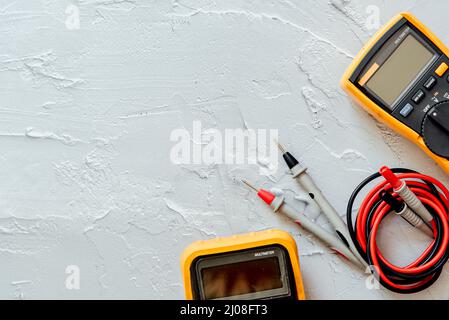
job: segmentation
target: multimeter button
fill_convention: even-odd
[[[436,85],[437,81],[435,77],[431,76],[424,84],[425,89],[430,90]]]
[[[409,103],[408,103],[401,109],[400,113],[403,117],[407,117],[413,110],[414,109],[412,105]]]
[[[424,99],[425,95],[425,93],[421,90],[420,90],[412,97],[412,101],[417,104],[418,104]]]
[[[435,71],[436,74],[441,77],[442,76],[443,76],[445,72],[449,69],[449,66],[445,63],[443,62]]]

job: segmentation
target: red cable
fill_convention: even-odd
[[[449,190],[439,181],[431,177],[417,173],[402,173],[395,176],[404,182],[423,204],[434,211],[444,223],[442,225],[442,242],[437,251],[429,261],[423,263],[424,260],[432,250],[436,244],[435,239],[415,261],[406,266],[396,266],[385,258],[378,247],[376,239],[379,228],[384,218],[391,210],[390,206],[384,202],[380,203],[374,211],[370,226],[369,239],[366,238],[366,222],[374,205],[380,202],[380,191],[385,190],[391,192],[394,197],[398,197],[389,182],[384,181],[375,186],[367,195],[360,206],[356,221],[356,237],[359,244],[363,251],[367,254],[367,240],[369,241],[370,257],[378,275],[384,282],[393,287],[399,289],[410,289],[417,288],[433,278],[433,274],[411,285],[404,285],[396,283],[384,273],[381,267],[381,263],[396,272],[406,275],[415,275],[426,271],[433,267],[446,253],[449,243],[449,226],[448,222],[449,216],[448,210],[449,206]],[[430,183],[437,187],[439,196],[437,197],[433,194],[431,188],[424,181]],[[434,240],[436,237],[436,232],[435,221],[433,221]],[[399,183],[396,180],[396,188]]]

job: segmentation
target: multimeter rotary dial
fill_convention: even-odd
[[[433,106],[433,108],[428,112],[423,121],[422,128],[422,135],[425,143],[428,148],[434,153],[440,156],[445,158],[449,158],[449,101],[444,101]]]

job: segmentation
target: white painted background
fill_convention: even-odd
[[[449,30],[446,16],[448,1],[250,0],[215,0],[145,1],[141,0],[19,1],[0,0],[0,298],[96,298],[181,299],[183,294],[178,258],[186,245],[196,240],[274,227],[292,231],[297,241],[307,296],[312,299],[360,299],[449,298],[449,275],[446,268],[438,283],[423,293],[405,297],[382,290],[366,290],[365,276],[347,266],[289,223],[276,217],[250,192],[236,181],[243,176],[260,186],[281,188],[289,195],[299,192],[282,165],[272,179],[259,175],[257,166],[195,165],[177,166],[170,162],[170,132],[179,128],[191,129],[193,120],[201,120],[204,128],[278,128],[281,141],[308,165],[312,175],[342,215],[351,191],[363,178],[384,164],[414,168],[448,182],[442,171],[418,149],[375,121],[358,107],[352,105],[338,87],[338,80],[353,57],[374,31],[366,25],[369,6],[378,6],[381,24],[400,11],[412,11],[449,45]],[[415,257],[424,240],[395,219],[384,232],[381,240],[385,251],[395,252],[393,260],[404,263]],[[80,290],[68,290],[65,284],[69,264],[80,267]],[[80,28],[73,28],[71,5],[79,9]],[[307,212],[325,227],[328,222],[311,207]]]

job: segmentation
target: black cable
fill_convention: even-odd
[[[380,271],[394,284],[403,285],[413,285],[423,281],[419,286],[402,289],[391,286],[380,278],[376,268],[371,268],[379,281],[385,288],[398,293],[413,293],[421,291],[431,286],[439,277],[445,264],[449,258],[449,250],[446,250],[445,254],[432,266],[428,269],[422,272],[414,274],[405,274],[392,269],[383,263],[379,257],[379,253],[374,253],[378,258]],[[354,190],[349,199],[346,214],[348,229],[352,240],[358,252],[371,267],[374,264],[372,259],[373,253],[370,249],[370,243],[371,239],[370,234],[371,230],[370,227],[378,207],[385,201],[380,197],[375,201],[369,209],[364,225],[366,231],[364,235],[367,246],[366,252],[364,251],[357,238],[357,216],[354,222],[353,219],[354,204],[359,195],[366,187],[370,183],[381,177],[381,173],[374,173],[361,182]],[[442,220],[436,211],[430,206],[426,207],[434,219],[434,224],[436,237],[431,249],[419,265],[424,265],[434,258],[443,244],[443,224],[448,224],[447,220]],[[435,185],[424,179],[420,179],[429,189],[417,186],[416,188],[424,190],[432,194],[442,203],[440,193]],[[403,174],[410,173],[419,174],[418,172],[403,168],[396,168],[391,170],[397,174]],[[449,209],[444,206],[447,214]],[[389,215],[387,213],[382,220]]]

